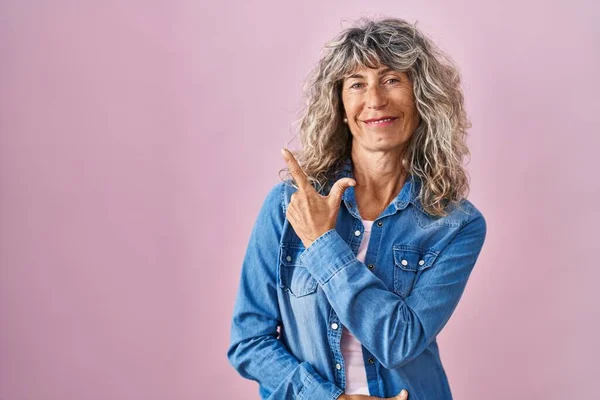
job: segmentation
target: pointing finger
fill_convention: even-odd
[[[289,150],[285,149],[281,149],[281,152],[286,163],[292,176],[298,185],[300,190],[305,192],[313,189],[309,181],[307,176],[301,168],[293,155]]]

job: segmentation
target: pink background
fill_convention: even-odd
[[[598,176],[600,35],[599,8],[591,1],[339,1],[265,2],[141,1],[39,1],[3,0],[0,11],[0,400],[127,400],[258,399],[257,383],[242,379],[226,360],[230,321],[243,256],[254,219],[267,192],[278,180],[277,171],[284,166],[278,150],[288,142],[300,103],[302,83],[325,42],[360,16],[396,16],[415,22],[458,62],[463,77],[469,115],[473,123],[470,137],[472,190],[470,198],[485,215],[489,226],[486,244],[458,309],[439,338],[443,361],[456,399],[589,399],[596,395],[600,335],[598,241],[600,180]]]

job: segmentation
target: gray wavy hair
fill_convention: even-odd
[[[422,183],[419,196],[424,211],[433,216],[445,216],[449,205],[457,205],[469,194],[469,180],[467,171],[463,168],[463,157],[470,154],[465,142],[467,129],[471,127],[466,115],[459,73],[449,56],[442,52],[435,44],[413,25],[401,19],[387,18],[379,20],[361,19],[353,27],[343,30],[338,37],[326,44],[322,58],[308,76],[304,87],[305,105],[297,122],[302,149],[293,153],[311,183],[320,193],[329,192],[336,176],[340,173],[344,160],[351,156],[352,136],[347,125],[342,122],[344,112],[341,97],[343,78],[359,67],[377,68],[384,65],[398,71],[405,71],[412,82],[416,106],[421,122],[414,132],[402,157],[402,164],[408,173],[419,177]],[[286,167],[278,172],[287,171],[285,179],[290,179],[293,186],[298,188]]]

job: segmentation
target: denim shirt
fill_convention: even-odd
[[[352,186],[344,192],[335,228],[324,233],[306,249],[285,216],[290,197],[295,190],[288,181],[279,183],[270,190],[258,214],[242,264],[241,277],[233,314],[227,358],[241,376],[258,382],[261,399],[285,399],[334,400],[345,390],[345,368],[340,346],[342,327],[346,327],[361,343],[370,396],[393,397],[404,388],[409,390],[409,400],[444,400],[452,398],[448,380],[441,362],[436,338],[456,307],[485,240],[486,222],[480,211],[466,198],[445,217],[433,217],[424,212],[418,197],[420,180],[410,174],[398,195],[374,221],[364,264],[356,258],[364,230]],[[347,159],[339,177],[353,177],[351,160]]]

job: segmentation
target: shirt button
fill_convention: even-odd
[[[341,370],[341,366],[338,362],[335,366],[335,367],[337,370]]]
[[[378,223],[377,221],[377,226],[380,227],[383,225],[383,222],[379,221]]]
[[[368,268],[369,270],[373,270],[374,269],[374,265],[372,264],[368,264]]]
[[[419,266],[420,264],[421,266],[424,265],[425,261],[424,263],[424,260],[420,260],[419,262]]]
[[[371,365],[372,364],[374,363],[374,359],[370,358],[369,357],[368,361]]]
[[[357,230],[354,232],[355,236],[360,236],[361,233],[360,230]]]
[[[408,261],[404,259],[401,261],[401,264],[405,266],[408,265]]]
[[[292,257],[288,255],[286,258],[286,259],[288,262],[292,260]]]
[[[333,323],[332,322],[331,327],[333,330],[337,330],[339,326],[338,325],[337,323]]]

